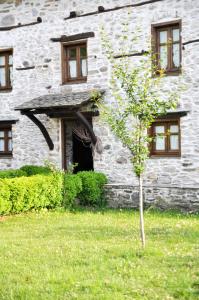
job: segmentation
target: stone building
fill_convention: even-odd
[[[145,177],[145,201],[164,207],[177,207],[196,211],[199,207],[199,74],[199,0],[194,0],[92,0],[0,0],[0,169],[18,168],[25,164],[43,164],[45,160],[50,160],[62,168],[66,168],[70,163],[77,162],[80,170],[92,169],[106,173],[109,179],[108,192],[111,206],[137,206],[137,181],[132,172],[129,153],[101,120],[100,115],[89,101],[92,89],[102,91],[104,97],[110,97],[108,83],[108,64],[101,45],[100,26],[105,25],[106,31],[114,42],[116,49],[119,45],[118,36],[121,32],[123,21],[130,15],[130,29],[133,33],[138,25],[141,30],[138,42],[134,47],[138,54],[145,50],[153,28],[163,67],[167,69],[167,75],[164,79],[165,91],[170,90],[175,86],[177,78],[183,72],[183,79],[188,88],[181,95],[180,104],[176,112],[154,123],[153,128],[154,135],[159,132],[166,136],[163,140],[157,138],[153,145],[153,152],[147,164],[147,171]],[[102,140],[103,152],[93,157],[90,146],[90,137],[95,140],[95,135]],[[82,121],[85,126],[89,126],[90,134],[81,131]],[[80,138],[80,130],[84,138]],[[167,46],[170,39],[171,46]]]

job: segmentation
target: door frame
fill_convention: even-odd
[[[67,166],[66,151],[66,119],[61,119],[61,152],[62,168],[63,170],[67,170]]]
[[[67,123],[67,119],[70,120],[76,120],[77,118],[72,116],[71,117],[67,117],[61,118],[61,160],[62,168],[63,170],[67,170],[67,163],[66,146],[66,133]],[[88,113],[84,113],[84,115],[90,123],[93,129],[93,113],[86,112]],[[93,167],[94,165],[94,160],[93,162]]]

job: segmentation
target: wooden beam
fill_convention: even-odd
[[[50,40],[53,42],[68,42],[84,39],[90,38],[95,36],[94,32],[87,32],[85,33],[81,33],[73,35],[68,36],[64,35],[63,35],[59,38],[51,38]]]
[[[130,57],[133,56],[140,56],[144,55],[149,54],[149,52],[144,50],[140,51],[142,52],[131,53],[127,54],[129,53],[122,55],[115,55],[114,58]]]
[[[13,124],[17,124],[15,123],[19,120],[17,119],[15,120],[0,120],[0,125],[4,125],[4,124],[8,125],[8,124],[12,125]]]
[[[46,113],[50,118],[57,118],[72,119],[76,119],[77,117],[75,113],[75,111],[57,111],[53,112],[54,111]],[[99,111],[92,112],[88,111],[89,112],[82,112],[82,114],[86,117],[100,116],[99,115]]]
[[[42,19],[43,18],[39,17],[38,16],[37,21],[25,24],[18,23],[17,25],[10,26],[4,27],[0,27],[0,31],[9,31],[17,28],[30,26],[40,24],[38,23],[42,23]]]
[[[183,43],[183,46],[188,44],[195,43],[199,42],[199,39],[194,39],[196,40],[191,40]]]
[[[40,120],[39,120],[32,114],[33,115],[29,114],[27,114],[23,113],[36,125],[37,125],[44,137],[47,143],[50,150],[53,150],[54,149],[54,145],[47,130],[43,124],[42,124]]]
[[[144,6],[142,5],[152,4],[156,2],[161,2],[165,0],[147,0],[149,1],[144,1],[136,4],[132,4],[121,6],[116,7],[108,9],[102,9],[102,8],[92,12],[83,14],[82,15],[78,15],[77,13],[73,11],[71,16],[71,13],[70,16],[63,19],[66,20],[73,18],[85,17],[98,14],[114,11],[126,8],[135,7]]]
[[[114,56],[114,58],[130,57],[136,56],[140,56],[144,55],[149,54],[149,51],[142,50],[141,52],[132,53],[128,53],[121,55],[119,54]],[[198,43],[199,41],[199,39],[194,39],[196,40],[192,40],[185,42],[182,43],[183,46],[193,43]]]
[[[35,108],[20,109],[22,110],[18,109],[16,110],[20,110],[22,115],[28,115],[45,114],[50,117],[54,117],[52,116],[56,115],[54,116],[59,117],[67,115],[72,115],[70,114],[74,113],[75,109],[79,108],[79,105],[77,108],[73,106],[71,106],[67,108],[62,107],[58,108],[57,107],[41,108]]]
[[[79,111],[75,113],[77,114],[76,115],[79,120],[85,127],[88,131],[90,135],[92,142],[95,145],[97,143],[97,139],[94,132],[92,127],[83,114]]]
[[[28,67],[23,67],[19,68],[21,67],[15,69],[18,71],[26,70],[35,69],[35,66],[30,66]]]

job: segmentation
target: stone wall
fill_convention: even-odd
[[[67,123],[65,123],[66,133],[65,132],[66,136],[66,157],[67,167],[71,164],[73,164],[73,149],[72,151],[73,145],[73,141],[72,143],[73,136],[72,129],[74,125],[74,121],[67,121]]]
[[[61,0],[25,0],[17,1],[5,0],[0,2],[0,27],[19,24],[24,24],[36,21],[37,17],[42,17],[43,22],[32,26],[18,28],[8,31],[0,31],[0,49],[13,48],[14,52],[14,79],[13,90],[8,93],[0,92],[0,120],[11,119],[19,120],[13,127],[13,141],[14,147],[12,159],[0,159],[0,169],[19,167],[24,164],[42,164],[45,159],[51,160],[61,168],[61,143],[60,120],[41,116],[49,131],[55,146],[54,151],[49,151],[46,143],[38,128],[24,116],[13,110],[16,106],[24,102],[45,94],[63,93],[96,89],[105,89],[107,102],[111,98],[108,88],[109,66],[102,49],[100,35],[100,26],[104,24],[106,31],[114,45],[115,51],[119,50],[119,42],[118,37],[122,30],[122,22],[130,16],[130,30],[133,35],[138,25],[141,30],[137,44],[132,45],[134,50],[139,51],[146,49],[151,33],[151,24],[182,19],[182,42],[198,39],[198,32],[199,0],[167,0],[128,9],[123,9],[80,18],[64,20],[73,11],[84,13],[95,11],[99,5],[109,8],[132,3],[132,1],[128,0],[92,1],[84,0],[69,1]],[[193,43],[185,46],[182,55],[183,83],[186,83],[186,89],[182,94],[180,102],[181,109],[189,111],[186,117],[181,118],[181,141],[182,155],[178,158],[150,158],[147,164],[147,171],[144,180],[148,186],[152,185],[158,188],[162,186],[185,188],[199,187],[199,100],[198,96],[199,76],[199,43]],[[100,117],[94,117],[93,126],[96,133],[102,140],[104,148],[103,155],[95,155],[94,162],[94,169],[106,173],[111,184],[122,184],[137,185],[137,181],[132,172],[129,151],[123,147],[119,140],[114,137],[109,128],[101,121]],[[61,43],[54,43],[49,39],[67,35],[71,35],[91,31],[95,32],[95,38],[88,38],[88,79],[86,83],[70,85],[62,85],[61,76]],[[164,79],[164,92],[173,88],[178,80],[175,76],[169,76]],[[25,66],[36,68],[28,70],[16,70]],[[135,0],[133,3],[143,2],[140,0]]]
[[[199,188],[193,187],[188,188],[184,188],[165,186],[144,186],[143,191],[144,203],[144,207],[147,208],[151,207],[166,210],[172,209],[176,209],[180,210],[184,212],[188,211],[191,212],[199,212]],[[108,184],[106,187],[106,198],[108,202],[109,207],[114,208],[139,208],[139,190],[138,186],[126,185],[114,185]]]

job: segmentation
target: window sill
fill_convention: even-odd
[[[11,154],[0,154],[0,159],[12,159],[13,157],[13,155]]]
[[[162,74],[164,74],[164,77],[171,76],[178,76],[182,74],[182,70],[180,69],[178,70],[170,71],[166,71]],[[154,74],[154,77],[158,77],[161,75],[157,72],[158,73]]]
[[[181,158],[181,155],[179,154],[153,154],[148,157],[153,159],[156,158],[167,158],[165,159],[172,158]]]
[[[84,80],[80,80],[68,81],[62,82],[61,86],[62,85],[71,85],[78,84],[87,83],[87,79],[82,79]]]
[[[165,72],[165,75],[168,76],[178,76],[182,74],[182,73],[181,69],[180,71],[169,71]]]
[[[11,88],[0,88],[0,93],[8,93],[12,92],[13,89]]]

